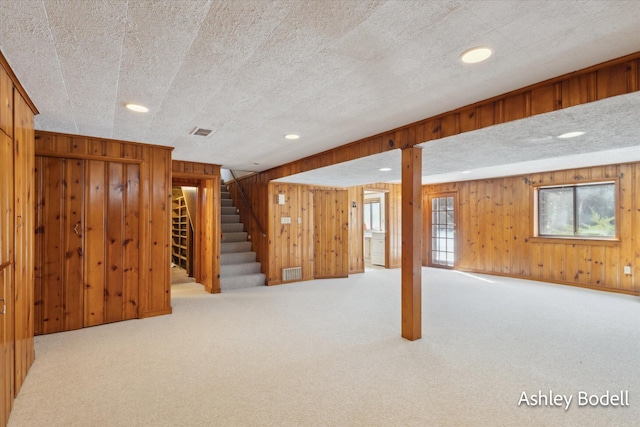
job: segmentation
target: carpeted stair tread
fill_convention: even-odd
[[[246,242],[247,240],[248,233],[246,232],[223,232],[223,236],[221,240],[222,243],[235,242]]]
[[[238,252],[251,252],[251,242],[246,241],[244,242],[235,242],[221,243],[221,254],[224,254]]]
[[[237,264],[249,262],[254,262],[256,259],[256,253],[249,251],[247,252],[234,252],[221,254],[220,261],[221,266],[231,264]]]
[[[247,288],[254,287],[264,286],[265,284],[266,276],[261,273],[247,275],[226,277],[220,279],[220,286],[222,291],[226,291],[230,290]]]
[[[221,226],[221,230],[223,234],[226,233],[231,233],[240,232],[244,231],[244,226],[243,224],[238,222],[239,223],[222,223]]]
[[[221,215],[221,223],[238,223],[240,220],[240,216],[236,214],[237,215]]]
[[[221,265],[220,276],[221,278],[239,276],[250,275],[260,273],[261,265],[257,262],[247,262],[249,263],[231,264],[227,264]]]

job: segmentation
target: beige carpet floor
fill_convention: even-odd
[[[540,425],[611,426],[638,425],[640,418],[640,298],[543,283],[425,268],[423,272],[423,339],[411,343],[400,338],[400,270],[372,270],[344,279],[319,280],[208,295],[195,282],[173,285],[173,314],[36,337],[37,358],[15,403],[8,426],[514,426]],[[629,407],[578,407],[578,393],[603,394],[608,390],[613,393],[628,389]],[[574,396],[568,411],[559,406],[528,407],[518,404],[523,392],[536,395],[540,392]]]

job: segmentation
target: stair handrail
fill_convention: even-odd
[[[252,207],[251,204],[244,193],[233,171],[234,170],[229,169],[232,176],[235,184],[238,189],[241,196],[244,202],[248,208],[252,217],[257,225],[263,237],[266,237],[267,235]]]

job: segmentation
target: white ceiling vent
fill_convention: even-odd
[[[196,127],[191,133],[191,135],[201,136],[206,137],[210,134],[211,134],[212,131],[213,130]]]

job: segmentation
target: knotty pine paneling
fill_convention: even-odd
[[[640,52],[542,82],[505,94],[501,95],[369,137],[256,174],[240,178],[239,182],[250,201],[260,223],[265,227],[271,217],[272,206],[269,198],[268,185],[271,180],[391,150],[486,127],[530,116],[640,90]],[[243,202],[239,203],[241,217],[253,239],[253,248],[268,277],[273,279],[277,273],[269,271],[271,267],[265,267],[265,261],[269,261],[269,241],[261,235],[261,230],[256,221],[252,218]],[[399,267],[401,259],[400,219],[390,223],[387,267]],[[496,267],[513,272],[513,268],[517,263],[520,274],[531,274],[535,264],[514,262],[504,266],[498,250],[489,240],[482,243],[489,248],[492,261],[496,257]],[[484,247],[470,248],[469,258],[462,261],[470,268],[478,268],[486,263]],[[519,260],[518,255],[530,257],[532,248],[526,245],[509,254],[510,258]],[[230,188],[235,201],[240,199],[233,184]],[[478,194],[478,189],[472,186],[468,189]],[[477,220],[477,215],[467,221]],[[392,192],[388,197],[396,199]],[[400,215],[398,203],[398,212],[390,215]],[[470,224],[477,228],[481,225]],[[392,228],[397,226],[397,232]]]
[[[33,272],[34,248],[33,228],[34,224],[34,193],[33,189],[34,145],[33,120],[38,111],[29,98],[4,57],[0,51],[0,251],[0,282],[3,314],[0,319],[0,425],[6,425],[14,398],[18,394],[35,356],[34,348],[33,297],[34,276]]]
[[[198,197],[194,240],[194,277],[197,282],[203,284],[206,290],[211,293],[220,293],[220,242],[221,230],[220,226],[221,204],[220,186],[221,178],[219,165],[173,160],[172,165],[172,180],[174,184],[194,186],[198,188]]]
[[[385,211],[386,225],[385,268],[400,268],[402,259],[402,218],[401,214],[402,208],[402,186],[398,184],[377,183],[364,186],[363,189],[382,191],[386,193]]]
[[[269,256],[267,284],[271,285],[282,283],[281,269],[285,268],[302,267],[302,280],[311,280],[314,276],[314,255],[313,251],[314,245],[313,241],[314,219],[313,213],[314,193],[312,187],[302,185],[282,183],[270,183],[269,190],[272,200],[270,207],[271,213],[267,226],[269,230]],[[276,203],[277,196],[282,194],[285,198],[285,204]],[[282,224],[282,218],[290,218],[291,224]]]
[[[29,104],[20,94],[18,89],[14,86],[14,199],[15,203],[14,274],[15,351],[14,355],[15,371],[15,394],[19,392],[29,369],[35,359],[34,342],[34,319],[33,315],[34,289],[34,221],[35,192],[33,179],[35,158],[34,153],[34,114]]]
[[[138,282],[138,298],[130,293],[119,295],[119,288],[107,282],[107,274],[92,276],[92,285],[107,292],[114,291],[114,300],[124,303],[122,311],[125,318],[146,317],[171,313],[170,292],[170,255],[171,147],[167,147],[41,131],[36,131],[36,154],[41,156],[83,160],[92,164],[86,173],[96,182],[101,180],[108,188],[112,173],[114,188],[98,189],[87,187],[85,197],[99,203],[101,196],[103,213],[91,208],[85,212],[92,224],[98,225],[101,220],[127,235],[124,241],[130,240],[122,249],[108,246],[95,249],[98,253],[111,254],[119,262],[110,266],[117,266],[116,275],[129,285],[127,289],[135,291],[133,283]],[[111,318],[121,305],[115,303],[113,307],[107,308],[89,303],[96,310],[84,313],[96,318]],[[112,218],[120,207],[134,203],[137,198],[138,208]],[[90,302],[97,304],[99,292],[89,297]],[[93,260],[85,260],[85,266],[100,262],[97,258]],[[96,236],[95,243],[89,234],[87,244],[98,245]],[[113,205],[106,201],[109,195],[115,197]],[[121,164],[121,166],[108,166],[113,164]],[[137,258],[138,268],[134,267]],[[139,241],[137,248],[135,238]]]
[[[364,208],[364,188],[359,186],[348,188],[349,229],[349,274],[364,273],[364,226],[363,222]]]
[[[0,241],[0,266],[11,263],[13,259],[14,243],[14,199],[13,186],[14,182],[13,159],[13,139],[0,130],[0,234],[2,237]]]
[[[6,425],[9,414],[11,410],[15,394],[14,387],[15,383],[14,372],[14,314],[12,301],[13,283],[12,277],[13,271],[11,263],[0,266],[0,288],[4,293],[0,296],[7,300],[0,304],[0,309],[4,308],[4,315],[0,315],[0,395],[2,398],[0,401],[0,425]]]
[[[640,295],[640,252],[638,248],[638,237],[640,233],[640,199],[636,196],[640,190],[640,163],[623,164],[575,169],[510,177],[445,184],[423,186],[424,201],[431,194],[453,191],[458,191],[458,248],[456,269],[548,281]],[[573,239],[569,240],[537,238],[533,236],[534,206],[534,186],[586,182],[599,180],[617,180],[617,195],[618,199],[617,222],[619,241],[606,241]],[[632,275],[624,275],[623,268],[626,264],[631,266]],[[425,265],[429,265],[430,256],[423,257]],[[427,231],[423,238],[430,238]],[[428,221],[424,226],[428,231]]]
[[[9,138],[13,138],[13,102],[14,86],[11,78],[0,62],[0,130],[4,132]]]
[[[314,278],[348,277],[348,253],[349,249],[348,238],[348,194],[346,190],[335,190],[315,189],[313,202],[314,222],[313,226],[314,232]]]

